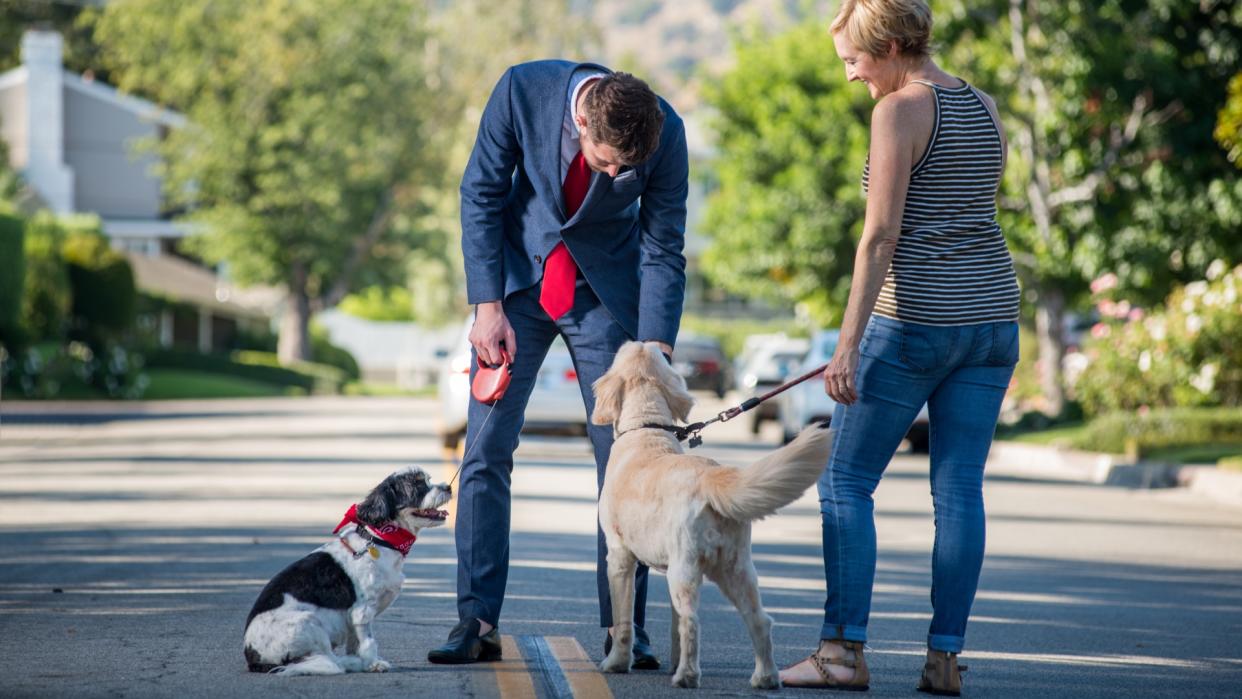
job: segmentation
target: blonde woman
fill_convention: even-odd
[[[836,436],[830,462],[819,482],[827,594],[820,646],[806,659],[781,672],[783,684],[865,691],[870,679],[863,652],[877,557],[872,494],[907,429],[925,402],[929,406],[931,479],[936,529],[933,556],[932,613],[926,663],[917,689],[935,694],[959,696],[962,680],[957,662],[982,563],[984,546],[983,472],[999,411],[1018,356],[1017,327],[1019,292],[1010,255],[996,219],[995,199],[1005,162],[1006,142],[993,99],[942,69],[929,56],[932,19],[926,0],[844,0],[830,31],[849,80],[864,83],[877,103],[872,113],[870,155],[862,177],[868,203],[839,344],[825,376],[825,391],[839,404],[832,421]]]

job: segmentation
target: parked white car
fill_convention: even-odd
[[[559,336],[551,347],[543,363],[527,407],[523,431],[571,431],[577,434],[586,434],[586,417],[576,372],[570,354]],[[470,373],[472,357],[468,336],[473,319],[467,319],[457,343],[442,364],[439,379],[440,418],[439,434],[445,447],[454,449],[465,436],[470,390]]]
[[[791,441],[805,426],[814,422],[830,421],[837,404],[825,391],[822,375],[808,380],[778,395],[779,406],[778,410],[784,441]],[[791,372],[790,378],[794,378],[828,363],[836,350],[840,330],[827,330],[816,333],[811,341],[811,347],[801,364]],[[928,423],[928,411],[925,403],[905,436],[914,452],[927,452],[929,436]]]
[[[755,344],[745,353],[737,373],[739,391],[748,398],[762,395],[796,375],[794,371],[808,351],[809,343],[806,338],[791,338],[784,335],[772,335]],[[758,434],[764,421],[776,421],[780,419],[778,402],[774,397],[750,411],[751,428],[752,434]]]

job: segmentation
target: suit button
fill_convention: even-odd
[[[534,258],[535,262],[541,264],[543,260],[541,256],[539,255],[535,255]]]

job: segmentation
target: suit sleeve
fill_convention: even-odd
[[[513,120],[511,104],[512,67],[501,78],[488,101],[482,116],[475,144],[464,173],[460,189],[461,201],[462,245],[469,303],[474,304],[502,299],[504,295],[503,241],[504,237],[504,203],[512,185],[512,176],[520,151]]]
[[[672,347],[676,338],[682,313],[686,283],[684,249],[688,182],[688,157],[684,125],[680,120],[668,119],[665,125],[676,128],[659,151],[659,160],[641,197],[639,219],[641,230],[641,281],[639,305],[638,339],[663,341]]]

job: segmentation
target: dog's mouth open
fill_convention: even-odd
[[[411,516],[424,519],[436,521],[442,521],[446,520],[449,514],[447,510],[427,509],[419,509],[411,511]]]

